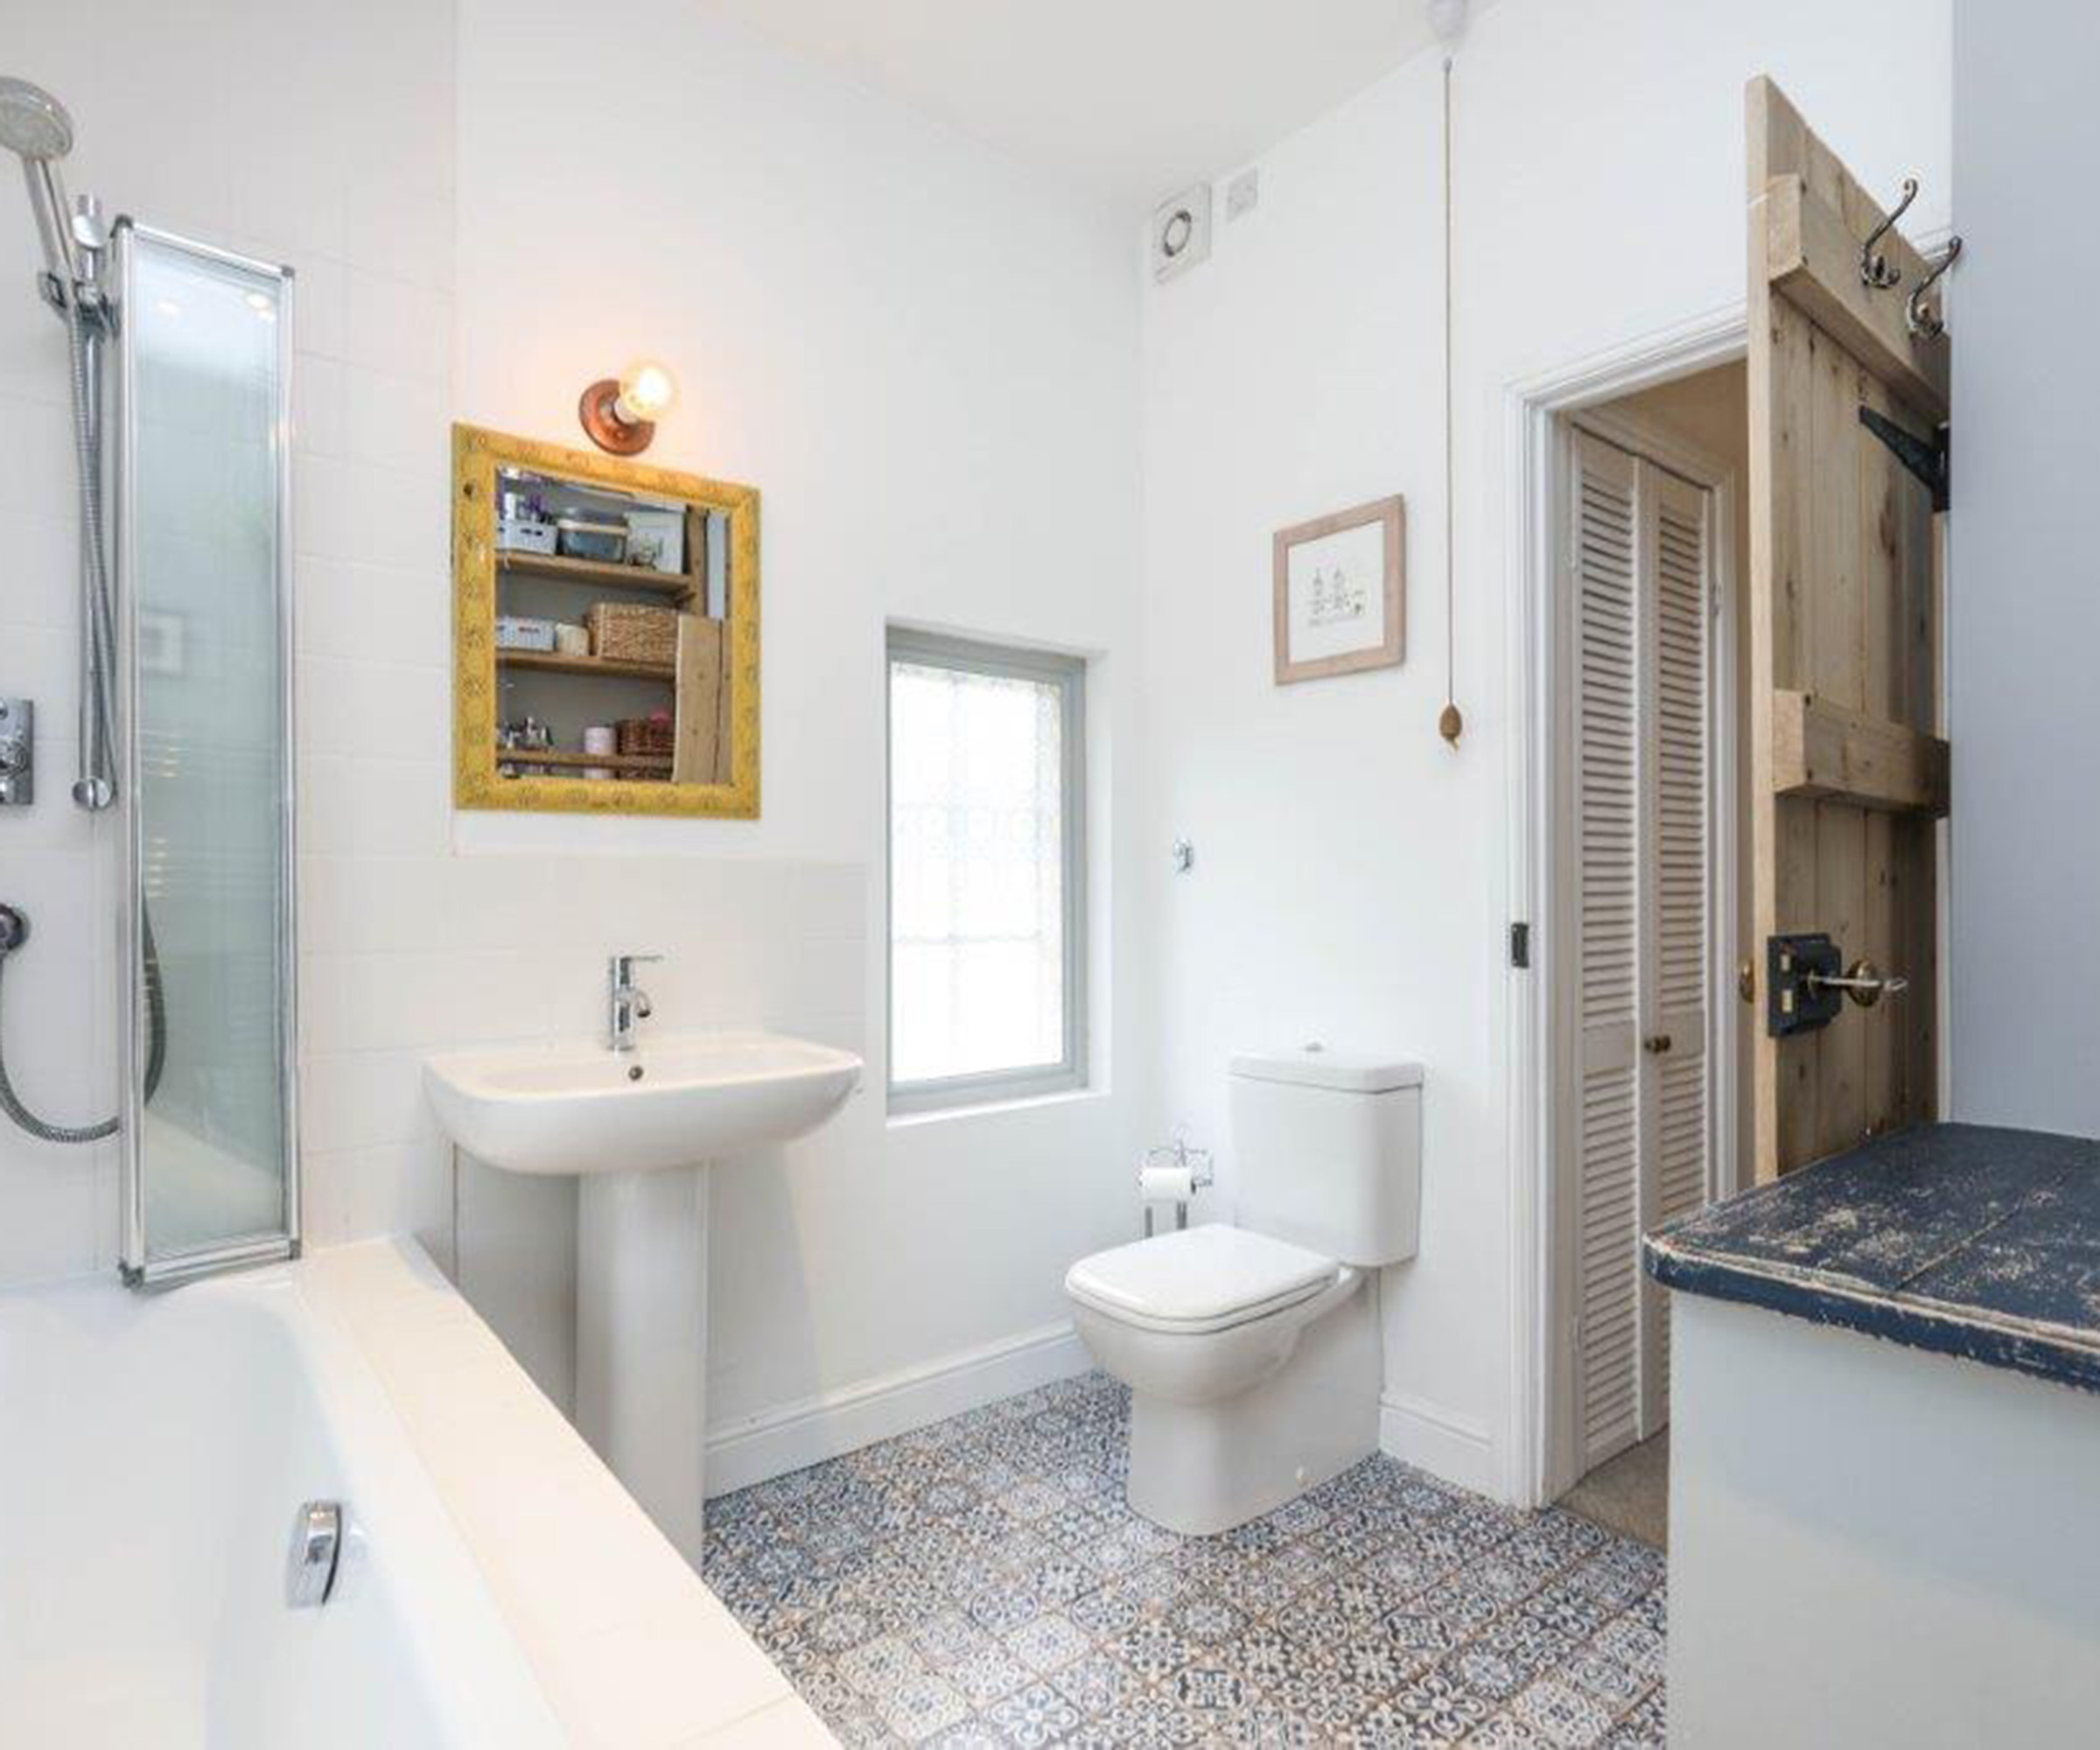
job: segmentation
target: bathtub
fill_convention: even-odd
[[[677,1744],[760,1732],[769,1743],[827,1742],[813,1716],[418,1249],[387,1241],[148,1296],[100,1280],[0,1294],[0,1746],[218,1750]],[[290,1608],[286,1586],[296,1513],[311,1500],[340,1501],[349,1530],[332,1597],[318,1608]]]
[[[556,1745],[564,1741],[556,1721],[379,1385],[346,1331],[311,1304],[296,1264],[145,1297],[102,1281],[0,1295],[0,1744],[144,1746]],[[290,1609],[285,1587],[295,1511],[308,1499],[340,1500],[352,1526],[330,1601],[317,1609]]]

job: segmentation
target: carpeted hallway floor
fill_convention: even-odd
[[[1558,1505],[1614,1532],[1666,1550],[1668,1544],[1669,1434],[1667,1429],[1624,1451],[1593,1471],[1561,1499]]]

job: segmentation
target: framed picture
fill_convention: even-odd
[[[1279,684],[1396,665],[1404,660],[1404,500],[1396,495],[1277,532],[1274,540],[1274,606],[1275,682]]]

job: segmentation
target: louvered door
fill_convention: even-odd
[[[1639,721],[1642,627],[1637,578],[1642,557],[1634,458],[1584,432],[1574,438],[1572,554],[1576,871],[1576,1152],[1577,1443],[1583,1470],[1637,1438],[1640,1407],[1641,1292],[1635,1256],[1640,1220],[1640,822],[1642,784]]]
[[[1571,542],[1574,912],[1573,1215],[1575,1450],[1578,1474],[1661,1426],[1666,1418],[1667,1307],[1638,1269],[1642,1231],[1705,1200],[1712,1138],[1708,977],[1711,961],[1710,678],[1711,495],[1586,431],[1573,436]]]
[[[1705,1201],[1709,1164],[1711,1096],[1707,1046],[1711,823],[1709,820],[1709,494],[1644,461],[1640,466],[1643,615],[1647,627],[1646,697],[1641,717],[1646,766],[1643,844],[1642,1074],[1642,1226],[1645,1231]],[[1669,1295],[1642,1274],[1642,1433],[1652,1432],[1667,1419]]]

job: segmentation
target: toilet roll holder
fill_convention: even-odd
[[[1137,1174],[1143,1211],[1144,1237],[1152,1238],[1155,1231],[1156,1201],[1145,1194],[1149,1176],[1157,1170],[1187,1175],[1189,1195],[1173,1197],[1176,1229],[1186,1229],[1193,1194],[1211,1187],[1214,1179],[1212,1151],[1189,1147],[1185,1133],[1178,1130],[1171,1143],[1147,1150]]]

